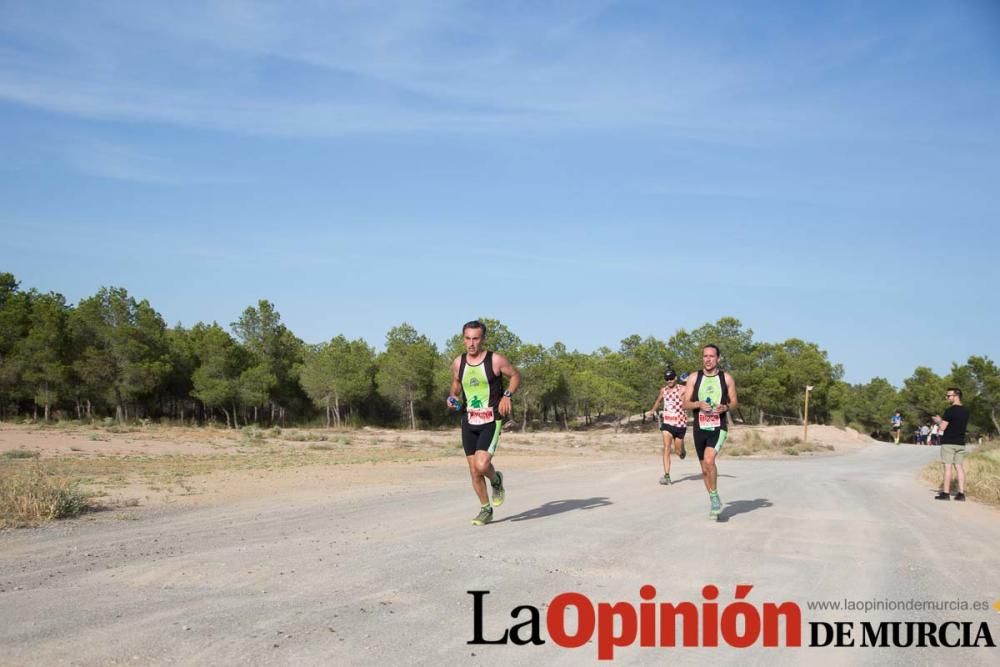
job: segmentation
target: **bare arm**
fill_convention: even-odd
[[[725,404],[725,411],[728,412],[738,406],[738,398],[735,380],[733,378],[729,373],[725,373],[725,377],[728,391],[728,404]]]
[[[663,393],[664,387],[659,392],[655,401],[650,409],[651,416],[655,414],[657,408],[663,399]]]
[[[499,374],[508,378],[508,382],[507,391],[512,395],[516,393],[520,385],[520,373],[506,357],[493,353],[493,360],[494,372]],[[498,408],[501,415],[506,416],[510,414],[512,407],[512,402],[510,397],[505,395],[501,399]]]
[[[689,375],[688,384],[685,385],[685,391],[683,405],[684,408],[690,410],[710,410],[709,406],[705,405],[700,401],[694,400],[694,385],[695,383],[693,379],[694,373]]]
[[[461,357],[457,357],[452,364],[452,382],[448,399],[454,399],[458,400],[462,390],[461,383],[459,376],[460,361]],[[449,400],[445,400],[449,408],[453,408],[453,407]]]

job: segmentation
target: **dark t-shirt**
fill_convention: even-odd
[[[942,417],[948,424],[941,438],[941,444],[965,445],[966,439],[966,431],[969,418],[969,413],[966,407],[959,405],[952,405],[946,409]]]

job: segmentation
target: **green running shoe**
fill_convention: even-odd
[[[659,484],[664,485],[671,485],[671,479],[669,474],[664,474],[659,480]]]
[[[505,490],[503,484],[503,478],[502,474],[499,470],[495,470],[495,481],[491,482],[492,492],[492,506],[497,507],[501,506],[505,500]]]
[[[715,493],[709,493],[711,505],[710,512],[710,518],[717,521],[722,509],[721,500],[717,492]]]
[[[482,507],[478,515],[472,521],[472,525],[481,526],[491,522],[493,518],[493,510],[491,506],[487,505]]]

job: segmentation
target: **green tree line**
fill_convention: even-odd
[[[264,299],[246,309],[228,328],[216,323],[169,327],[147,300],[137,300],[121,287],[107,287],[71,306],[62,295],[23,289],[11,273],[0,273],[0,419],[154,419],[201,423],[219,422],[234,427],[322,421],[327,426],[370,424],[413,427],[442,425],[450,418],[442,406],[450,381],[450,361],[464,350],[458,332],[441,348],[406,322],[390,329],[381,352],[364,340],[337,335],[322,344],[306,344],[283,324],[275,306]],[[489,331],[488,346],[507,356],[521,370],[523,381],[515,403],[514,421],[523,429],[547,425],[565,428],[604,422],[620,425],[641,417],[661,386],[666,365],[683,372],[700,368],[702,347],[711,342],[722,348],[722,365],[737,378],[741,400],[736,419],[747,424],[802,423],[806,387],[811,385],[809,422],[853,426],[866,432],[885,431],[890,415],[899,408],[912,426],[943,410],[946,386],[962,388],[975,433],[1000,432],[1000,369],[987,357],[973,356],[942,377],[921,366],[898,388],[878,376],[864,385],[843,382],[843,366],[832,362],[817,344],[796,338],[774,343],[754,340],[753,331],[729,316],[691,330],[679,329],[668,340],[634,335],[588,354],[569,349],[559,341],[548,346],[524,341],[499,320],[481,316]]]

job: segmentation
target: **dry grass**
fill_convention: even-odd
[[[964,462],[964,467],[966,475],[966,495],[979,501],[994,505],[1000,506],[1000,440],[991,440],[978,447],[975,451],[967,455]],[[940,489],[943,483],[943,466],[938,462],[927,464],[922,473],[922,478]],[[953,492],[957,490],[957,481],[953,475]]]
[[[242,429],[199,428],[141,425],[141,436],[109,430],[113,423],[102,426],[65,424],[54,427],[24,427],[7,430],[8,442],[21,449],[26,441],[41,452],[41,458],[20,461],[19,454],[0,456],[0,480],[7,490],[2,525],[24,525],[31,522],[9,520],[15,513],[7,507],[42,495],[16,479],[32,466],[35,485],[75,490],[92,504],[115,510],[130,508],[143,501],[171,503],[175,498],[215,491],[228,483],[230,471],[237,480],[249,473],[253,477],[314,466],[332,466],[375,463],[405,463],[455,457],[462,450],[458,428],[415,432],[371,428],[353,429],[262,428],[251,425]],[[622,454],[646,454],[659,447],[659,435],[618,433],[603,430],[590,432],[505,433],[502,446],[505,455],[607,456]],[[734,456],[759,455],[793,455],[827,448],[742,429],[728,441],[725,452]],[[38,511],[34,522],[67,514]],[[48,431],[52,437],[33,436]]]
[[[77,515],[87,508],[88,500],[105,499],[101,504],[108,507],[134,506],[138,501],[120,498],[118,490],[136,483],[152,491],[186,495],[195,493],[191,479],[222,471],[264,471],[303,467],[367,463],[423,461],[454,455],[449,441],[443,440],[433,442],[425,438],[418,446],[404,446],[382,441],[376,436],[365,437],[296,432],[265,432],[250,426],[235,436],[236,452],[199,455],[192,454],[64,456],[38,458],[38,452],[23,450],[8,450],[0,459],[0,527],[27,526],[54,519]],[[308,443],[305,447],[294,443]]]
[[[799,437],[783,438],[768,438],[756,431],[744,431],[730,437],[723,449],[725,455],[737,457],[761,454],[782,454],[792,456],[797,456],[804,453],[811,453],[832,451],[834,447],[824,444],[804,442]]]
[[[22,449],[12,449],[3,452],[1,456],[6,459],[28,459],[40,457],[40,452]]]
[[[0,471],[0,527],[12,527],[36,525],[49,520],[80,515],[88,506],[87,495],[81,490],[78,482],[50,473],[37,463],[21,464],[6,466]]]
[[[327,434],[310,431],[290,431],[277,436],[282,440],[294,442],[326,442],[329,438]]]

